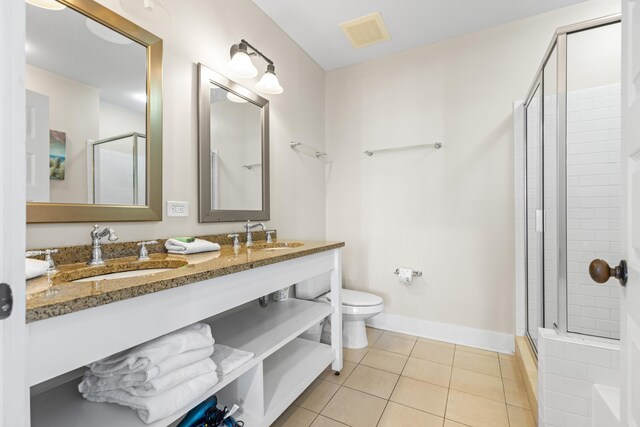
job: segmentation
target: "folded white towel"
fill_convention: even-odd
[[[216,372],[216,366],[211,358],[207,358],[198,362],[188,365],[135,387],[126,387],[122,389],[135,396],[155,396],[199,376]]]
[[[162,362],[169,357],[189,351],[211,346],[214,342],[209,324],[197,323],[160,337],[127,350],[93,363],[89,366],[94,375],[101,376],[119,374],[126,374],[148,370]]]
[[[204,252],[217,251],[221,248],[219,244],[200,239],[195,239],[193,242],[187,243],[174,239],[168,239],[165,244],[165,246],[169,253],[182,254],[192,254]]]
[[[241,350],[219,344],[214,344],[214,351],[212,358],[217,367],[216,369],[219,374],[225,375],[241,366],[254,357],[254,353]]]
[[[171,415],[191,403],[199,399],[201,400],[205,398],[203,394],[217,383],[218,378],[215,372],[210,372],[194,378],[155,396],[146,396],[148,397],[135,396],[123,390],[115,390],[96,393],[84,393],[83,397],[90,401],[100,403],[106,402],[115,403],[135,409],[142,421],[148,424]]]
[[[25,258],[25,274],[27,280],[33,278],[40,276],[46,273],[49,267],[49,263],[45,261],[34,259],[29,258]]]
[[[143,397],[159,395],[167,390],[201,375],[216,371],[216,366],[211,358],[206,358],[196,362],[182,367],[166,374],[144,382],[136,384],[123,384],[119,387],[112,387],[110,390],[100,386],[87,386],[91,381],[91,374],[89,370],[85,375],[78,388],[81,393],[85,394],[98,394],[109,391],[120,389],[125,391],[134,396],[139,396]]]
[[[213,352],[213,346],[209,346],[201,349],[189,351],[173,356],[169,357],[158,364],[146,370],[127,374],[105,375],[97,375],[90,370],[85,373],[83,379],[78,388],[81,393],[85,393],[89,392],[94,393],[122,388],[139,386],[160,377],[169,375],[173,372],[184,367],[203,360],[211,360],[210,357]]]

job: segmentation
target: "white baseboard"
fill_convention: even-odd
[[[385,330],[413,335],[421,337],[490,350],[503,353],[513,353],[515,348],[515,335],[443,323],[435,322],[387,313],[381,313],[367,320],[366,324],[372,327]]]

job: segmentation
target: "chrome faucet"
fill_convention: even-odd
[[[101,239],[107,236],[109,241],[116,241],[118,238],[113,228],[106,228],[101,231],[98,231],[100,226],[96,224],[90,234],[92,241],[92,252],[90,261],[87,262],[87,264],[92,266],[105,264],[102,254]]]
[[[58,271],[53,258],[52,255],[58,253],[60,249],[45,249],[43,250],[36,250],[26,251],[26,257],[31,257],[36,256],[45,255],[45,261],[48,262],[49,266],[46,273],[51,274],[55,273]]]
[[[259,227],[264,231],[265,230],[265,226],[263,223],[259,223],[251,224],[250,220],[248,220],[244,227],[245,227],[247,235],[246,236],[246,246],[249,247],[253,245],[253,240],[251,232],[254,228]]]

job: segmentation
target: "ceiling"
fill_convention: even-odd
[[[507,23],[522,18],[579,3],[586,0],[322,0],[252,0],[270,17],[325,70],[331,70],[391,54],[412,48]],[[359,49],[354,49],[341,30],[339,24],[377,11],[381,13],[391,35],[391,40]]]
[[[101,25],[96,23],[107,35],[124,44],[119,44],[108,41],[89,30],[87,23],[88,18],[69,8],[58,11],[45,10],[28,4],[26,10],[26,63],[98,89],[100,93],[100,101],[109,103],[138,112],[144,112],[146,104],[143,99],[146,92],[146,47],[123,37]]]

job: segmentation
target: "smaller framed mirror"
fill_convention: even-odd
[[[269,101],[250,90],[199,63],[198,68],[199,82],[199,222],[228,222],[252,220],[269,220],[270,215],[269,200]]]

